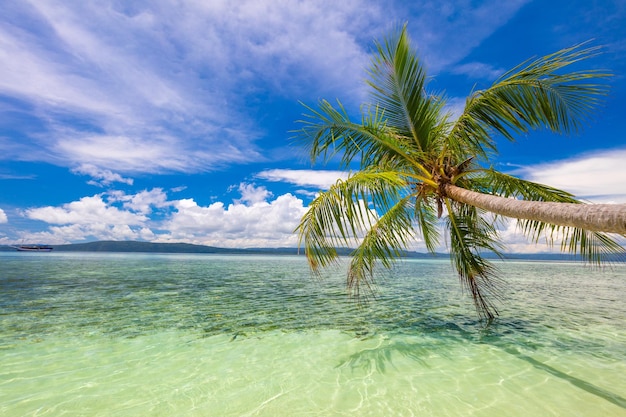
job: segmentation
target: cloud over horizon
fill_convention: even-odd
[[[600,152],[595,152],[578,156],[570,159],[528,166],[515,169],[514,173],[528,180],[552,186],[570,192],[579,198],[598,203],[626,203],[626,149],[619,148]]]

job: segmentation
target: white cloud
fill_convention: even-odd
[[[0,208],[0,224],[7,223],[8,223],[8,219],[6,214],[3,209]]]
[[[39,220],[51,224],[66,225],[70,224],[77,225],[111,225],[117,226],[136,225],[143,225],[148,219],[146,216],[122,210],[110,205],[104,201],[101,195],[97,195],[90,197],[84,197],[77,201],[65,204],[60,207],[49,206],[45,207],[29,209],[25,211],[25,216],[33,220]]]
[[[89,161],[89,164],[81,164],[81,166],[90,165],[95,165],[128,172],[136,171],[147,172],[154,172],[160,169],[182,171],[186,165],[186,157],[184,153],[175,153],[172,142],[162,141],[157,139],[152,142],[145,141],[140,137],[95,135],[86,135],[73,131],[70,135],[66,135],[55,147],[56,153],[69,161]]]
[[[137,213],[148,215],[152,213],[154,208],[161,209],[171,206],[172,203],[168,201],[166,193],[160,188],[156,188],[149,191],[145,190],[133,195],[122,195],[118,197],[120,201],[123,201],[123,207]]]
[[[115,225],[100,223],[95,224],[74,224],[62,226],[51,226],[48,230],[35,233],[29,233],[22,238],[30,242],[44,242],[47,244],[63,244],[88,240],[113,240],[117,241],[132,240],[142,240],[149,241],[154,239],[154,233],[149,229],[144,227],[132,228],[127,225]]]
[[[43,221],[51,225],[46,231],[24,235],[28,240],[56,244],[86,240],[143,240],[159,242],[185,242],[225,247],[296,247],[298,237],[293,233],[306,209],[301,200],[288,193],[274,198],[267,189],[243,183],[239,187],[242,196],[229,205],[219,202],[206,206],[200,206],[192,199],[168,200],[165,192],[160,189],[146,190],[130,196],[118,191],[83,198],[57,207],[49,206],[26,210],[23,215],[31,220]],[[156,209],[162,209],[166,219],[160,222],[150,218]]]
[[[323,189],[327,189],[339,179],[346,179],[348,176],[348,172],[343,171],[321,170],[304,170],[282,169],[274,169],[261,172],[255,175],[257,178],[275,182],[285,182],[299,186]]]
[[[514,172],[526,179],[558,188],[570,192],[580,198],[595,202],[626,203],[626,149],[617,149],[580,156],[572,159],[523,167]]]
[[[302,200],[288,193],[274,198],[268,190],[248,184],[240,184],[241,197],[226,205],[221,201],[202,207],[192,199],[168,200],[165,192],[161,189],[145,190],[132,196],[119,192],[111,192],[106,199],[101,195],[88,197],[57,207],[45,207],[27,210],[24,214],[30,219],[47,222],[51,226],[43,232],[23,234],[17,241],[25,239],[31,242],[43,242],[51,244],[58,244],[88,240],[140,240],[156,242],[183,242],[222,247],[242,248],[261,247],[297,247],[299,238],[294,232],[307,210]],[[541,240],[536,244],[527,240],[519,231],[514,221],[503,221],[500,227],[500,235],[505,245],[504,252],[517,253],[537,253],[558,251],[559,243],[552,249]],[[417,234],[409,245],[410,250],[425,252],[425,245]],[[157,221],[149,218],[155,209],[164,209],[165,220]],[[446,232],[442,230],[442,239],[436,251],[447,252]],[[0,223],[5,213],[0,208]]]
[[[85,197],[58,207],[50,206],[28,209],[21,214],[28,219],[44,222],[50,225],[47,230],[34,233],[23,232],[20,239],[35,242],[45,242],[49,244],[60,244],[88,240],[151,240],[154,236],[148,225],[151,221],[147,215],[151,213],[147,206],[159,206],[164,203],[159,189],[150,192],[145,191],[132,196],[127,196],[120,192],[112,192],[106,199],[104,194]],[[115,206],[120,201],[124,202],[123,207]]]
[[[339,5],[331,2],[249,1],[175,2],[163,0],[154,2],[135,2],[131,5],[104,5],[99,2],[40,1],[8,7],[5,14],[6,24],[0,25],[0,59],[7,64],[0,67],[0,92],[33,105],[35,115],[45,122],[49,131],[41,135],[32,133],[33,149],[47,148],[50,152],[29,152],[23,148],[12,149],[33,158],[74,165],[92,163],[104,169],[120,171],[207,171],[223,165],[258,160],[260,155],[253,143],[262,133],[242,110],[249,92],[271,89],[281,94],[301,96],[303,90],[328,91],[334,87],[346,90],[361,88],[361,77],[353,77],[367,62],[367,54],[354,38],[358,22],[366,23],[378,18],[375,6],[367,6],[359,2],[343,2]],[[62,127],[68,118],[82,121],[81,128]],[[19,27],[27,21],[36,27]]]
[[[258,192],[253,192],[250,186],[240,187],[241,193],[248,196],[255,195],[253,199],[246,199],[246,204],[242,204],[243,199],[227,206],[221,202],[217,202],[205,207],[198,205],[193,199],[186,199],[180,200],[175,203],[176,210],[164,227],[170,233],[158,235],[157,242],[182,241],[200,244],[223,247],[293,247],[297,245],[297,236],[293,233],[306,209],[303,205],[303,201],[290,194],[284,194],[271,201],[263,200],[256,198],[262,195],[270,196],[263,188]]]
[[[77,167],[88,162],[102,169],[119,172],[210,171],[228,165],[260,160],[261,156],[254,142],[265,134],[245,112],[248,96],[267,91],[295,100],[312,100],[341,92],[345,102],[360,103],[363,98],[363,80],[373,40],[386,36],[391,25],[406,20],[402,2],[390,7],[382,3],[356,0],[301,2],[282,0],[215,0],[208,2],[179,2],[172,0],[117,2],[40,0],[7,4],[0,19],[0,93],[28,104],[29,113],[44,124],[43,131],[24,132],[32,140],[10,150],[24,160],[40,160]],[[415,9],[409,27],[432,69],[456,62],[512,16],[526,1],[484,2],[475,7],[464,3],[421,2]],[[68,129],[68,120],[80,122]]]
[[[94,165],[90,164],[83,164],[71,171],[75,173],[81,175],[89,175],[94,179],[88,183],[98,186],[106,186],[116,182],[132,185],[134,180],[130,178],[125,178],[118,174],[106,169],[100,169]]]
[[[257,187],[252,184],[241,183],[239,186],[239,191],[241,194],[241,198],[235,201],[236,203],[253,204],[265,202],[268,198],[272,196],[272,193],[268,191],[265,187]]]
[[[178,31],[178,36],[189,41],[188,47],[194,51],[189,57],[195,64],[197,58],[201,64],[217,74],[221,81],[231,86],[256,77],[280,91],[300,91],[303,87],[302,82],[310,82],[322,91],[328,91],[329,86],[341,86],[349,91],[360,87],[361,80],[353,74],[362,72],[362,67],[368,60],[366,52],[357,42],[356,37],[368,33],[373,37],[375,25],[380,19],[379,5],[360,1],[346,1],[339,3],[328,0],[313,2],[295,2],[287,0],[260,1],[254,0],[234,2],[227,0],[193,3],[179,12],[187,24],[182,25],[177,21],[167,22]],[[206,56],[212,56],[211,62],[206,61]]]
[[[0,70],[0,90],[6,94],[13,95],[32,100],[38,104],[54,106],[68,106],[72,109],[80,108],[92,113],[118,112],[111,101],[106,99],[102,90],[91,85],[91,81],[74,73],[70,69],[63,66],[61,57],[50,52],[40,41],[27,37],[19,37],[12,33],[5,30],[0,26],[0,58],[4,64]]]

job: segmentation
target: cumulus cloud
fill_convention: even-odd
[[[118,199],[123,202],[123,207],[137,213],[148,215],[152,213],[154,209],[161,209],[169,207],[172,203],[168,201],[167,194],[160,188],[155,188],[151,190],[144,190],[138,193],[132,195],[120,194]]]
[[[77,201],[65,204],[60,207],[49,206],[45,207],[29,209],[25,210],[25,215],[30,219],[43,221],[52,224],[65,225],[69,224],[80,225],[115,225],[120,226],[144,224],[148,219],[146,216],[128,211],[122,210],[110,205],[103,198],[101,194],[89,197],[84,197]]]
[[[175,202],[175,211],[163,227],[170,232],[159,236],[157,241],[182,241],[222,247],[288,247],[297,245],[297,236],[293,233],[306,209],[302,200],[286,193],[270,201],[270,194],[262,187],[257,188],[250,185],[244,185],[240,187],[242,198],[227,206],[220,201],[207,206],[200,206],[192,199],[183,199]]]
[[[240,199],[235,200],[236,203],[252,204],[265,202],[268,198],[272,196],[272,193],[268,191],[265,187],[257,187],[253,184],[249,184],[241,183],[238,188],[241,195]]]
[[[344,171],[320,170],[304,170],[282,169],[272,169],[263,171],[256,174],[257,178],[275,182],[285,182],[300,186],[321,189],[327,189],[339,179],[347,179],[348,173]]]
[[[60,226],[50,226],[47,230],[34,233],[28,233],[24,238],[31,242],[45,242],[48,244],[65,244],[71,242],[79,242],[87,240],[113,240],[117,241],[132,240],[142,240],[149,241],[154,239],[154,234],[149,228],[143,227],[132,227],[125,225],[99,223],[95,224],[75,224]]]
[[[626,203],[626,149],[616,149],[612,150],[589,154],[571,159],[523,167],[514,172],[526,179],[536,182],[550,185],[569,192],[580,198],[595,202]]]
[[[7,223],[8,223],[8,219],[6,214],[3,209],[0,208],[0,224]]]
[[[29,209],[23,215],[29,219],[45,222],[50,225],[46,231],[29,234],[29,240],[56,243],[75,242],[85,240],[145,240],[159,242],[185,242],[225,247],[293,247],[297,245],[297,236],[293,233],[306,209],[302,200],[290,194],[284,194],[274,198],[267,189],[249,184],[240,184],[239,189],[241,196],[226,206],[223,202],[216,202],[207,206],[202,206],[192,199],[169,200],[166,193],[161,189],[146,190],[130,195],[118,191],[86,197],[57,207],[51,206]],[[156,221],[153,217],[155,210],[161,210],[165,220]]]

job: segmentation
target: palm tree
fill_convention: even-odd
[[[561,248],[596,263],[603,262],[608,254],[623,253],[624,249],[604,232],[626,235],[626,205],[584,204],[568,192],[501,173],[489,165],[490,158],[497,153],[496,137],[500,136],[512,141],[516,135],[543,128],[559,133],[577,132],[606,90],[606,85],[600,82],[610,74],[596,70],[561,73],[563,68],[594,56],[599,52],[598,48],[578,45],[535,60],[527,61],[501,76],[490,88],[474,92],[467,98],[463,113],[455,120],[445,111],[443,95],[426,92],[427,76],[416,54],[411,48],[405,26],[383,44],[377,44],[377,54],[370,67],[368,84],[373,94],[374,104],[364,107],[361,122],[352,122],[340,102],[335,106],[322,99],[317,109],[310,108],[299,134],[309,151],[312,162],[339,159],[342,168],[352,170],[347,179],[338,181],[315,198],[296,229],[312,270],[318,272],[338,259],[337,247],[354,246],[347,274],[348,286],[356,297],[371,288],[377,263],[389,269],[419,234],[429,251],[434,252],[441,239],[442,223],[453,264],[464,286],[471,294],[479,314],[491,321],[498,313],[490,299],[498,294],[498,278],[493,264],[484,258],[486,251],[501,255],[503,244],[499,241],[498,226],[503,217],[518,219],[521,232],[535,242],[545,237],[549,245],[561,241]]]

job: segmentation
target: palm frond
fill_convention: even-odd
[[[606,95],[608,87],[598,81],[611,75],[605,71],[598,70],[576,71],[560,75],[559,70],[596,55],[600,48],[596,47],[583,48],[584,43],[523,64],[506,73],[489,88],[485,90],[477,91],[468,98],[464,111],[452,128],[450,136],[457,139],[455,143],[465,143],[480,147],[479,156],[485,156],[487,152],[497,150],[492,136],[497,133],[514,142],[514,135],[544,127],[556,133],[568,133],[578,131],[594,109],[600,102],[600,97]]]
[[[580,228],[559,226],[532,220],[518,220],[518,226],[522,233],[533,242],[536,243],[543,239],[548,246],[554,246],[555,242],[560,241],[560,248],[561,252],[568,252],[573,255],[578,255],[584,260],[592,264],[599,265],[606,262],[610,262],[611,257],[621,258],[622,259],[626,258],[626,252],[622,246],[615,240],[605,233],[588,231]]]
[[[418,229],[426,247],[429,252],[434,253],[440,241],[440,235],[438,225],[438,217],[436,209],[434,207],[434,202],[429,202],[426,196],[417,196],[415,203],[415,214],[414,216]]]
[[[377,44],[378,53],[372,63],[369,73],[370,77],[368,84],[372,89],[374,101],[381,107],[385,109],[385,116],[388,124],[401,134],[412,139],[418,150],[426,152],[431,149],[433,140],[438,138],[437,132],[443,131],[444,117],[442,110],[445,102],[441,96],[426,93],[425,89],[427,81],[426,72],[416,54],[411,48],[406,26],[401,29],[397,35],[388,39],[382,44]]]
[[[394,162],[398,165],[409,165],[426,176],[422,179],[427,180],[428,171],[419,160],[420,152],[413,148],[411,143],[387,126],[385,113],[378,107],[364,114],[361,123],[353,123],[340,102],[337,108],[323,99],[319,104],[318,110],[305,106],[311,113],[305,115],[306,119],[299,121],[303,126],[296,137],[301,141],[308,150],[312,161],[320,159],[324,162],[328,162],[336,155],[341,154],[341,167],[350,169],[350,165],[356,158],[362,167],[373,166]]]
[[[386,213],[400,197],[402,191],[406,186],[406,182],[400,173],[394,172],[362,171],[349,176],[345,181],[340,180],[313,200],[296,230],[299,236],[299,246],[304,245],[305,253],[313,270],[317,271],[321,268],[331,264],[338,259],[336,248],[348,246],[355,243],[355,239],[370,229],[375,220],[375,211]],[[369,207],[365,206],[366,202],[371,203]]]
[[[411,241],[414,237],[412,196],[408,195],[400,199],[379,218],[366,233],[358,247],[351,254],[352,258],[348,273],[347,281],[348,287],[354,296],[359,297],[363,295],[363,287],[371,292],[376,263],[380,263],[382,267],[389,269],[395,260],[402,256]]]
[[[578,228],[564,228],[563,233],[564,237],[561,243],[561,252],[567,251],[572,254],[579,255],[585,260],[592,264],[598,265],[608,262],[609,255],[616,255],[622,259],[626,258],[626,252],[622,246],[608,235],[598,232],[591,232]]]
[[[498,313],[490,298],[499,298],[499,287],[502,283],[498,278],[496,269],[493,264],[481,256],[481,252],[487,251],[499,255],[501,247],[497,239],[497,231],[493,224],[486,221],[482,213],[474,207],[463,204],[454,203],[446,200],[448,211],[448,227],[450,234],[450,252],[452,261],[463,286],[471,295],[478,313],[489,320],[493,320]]]

